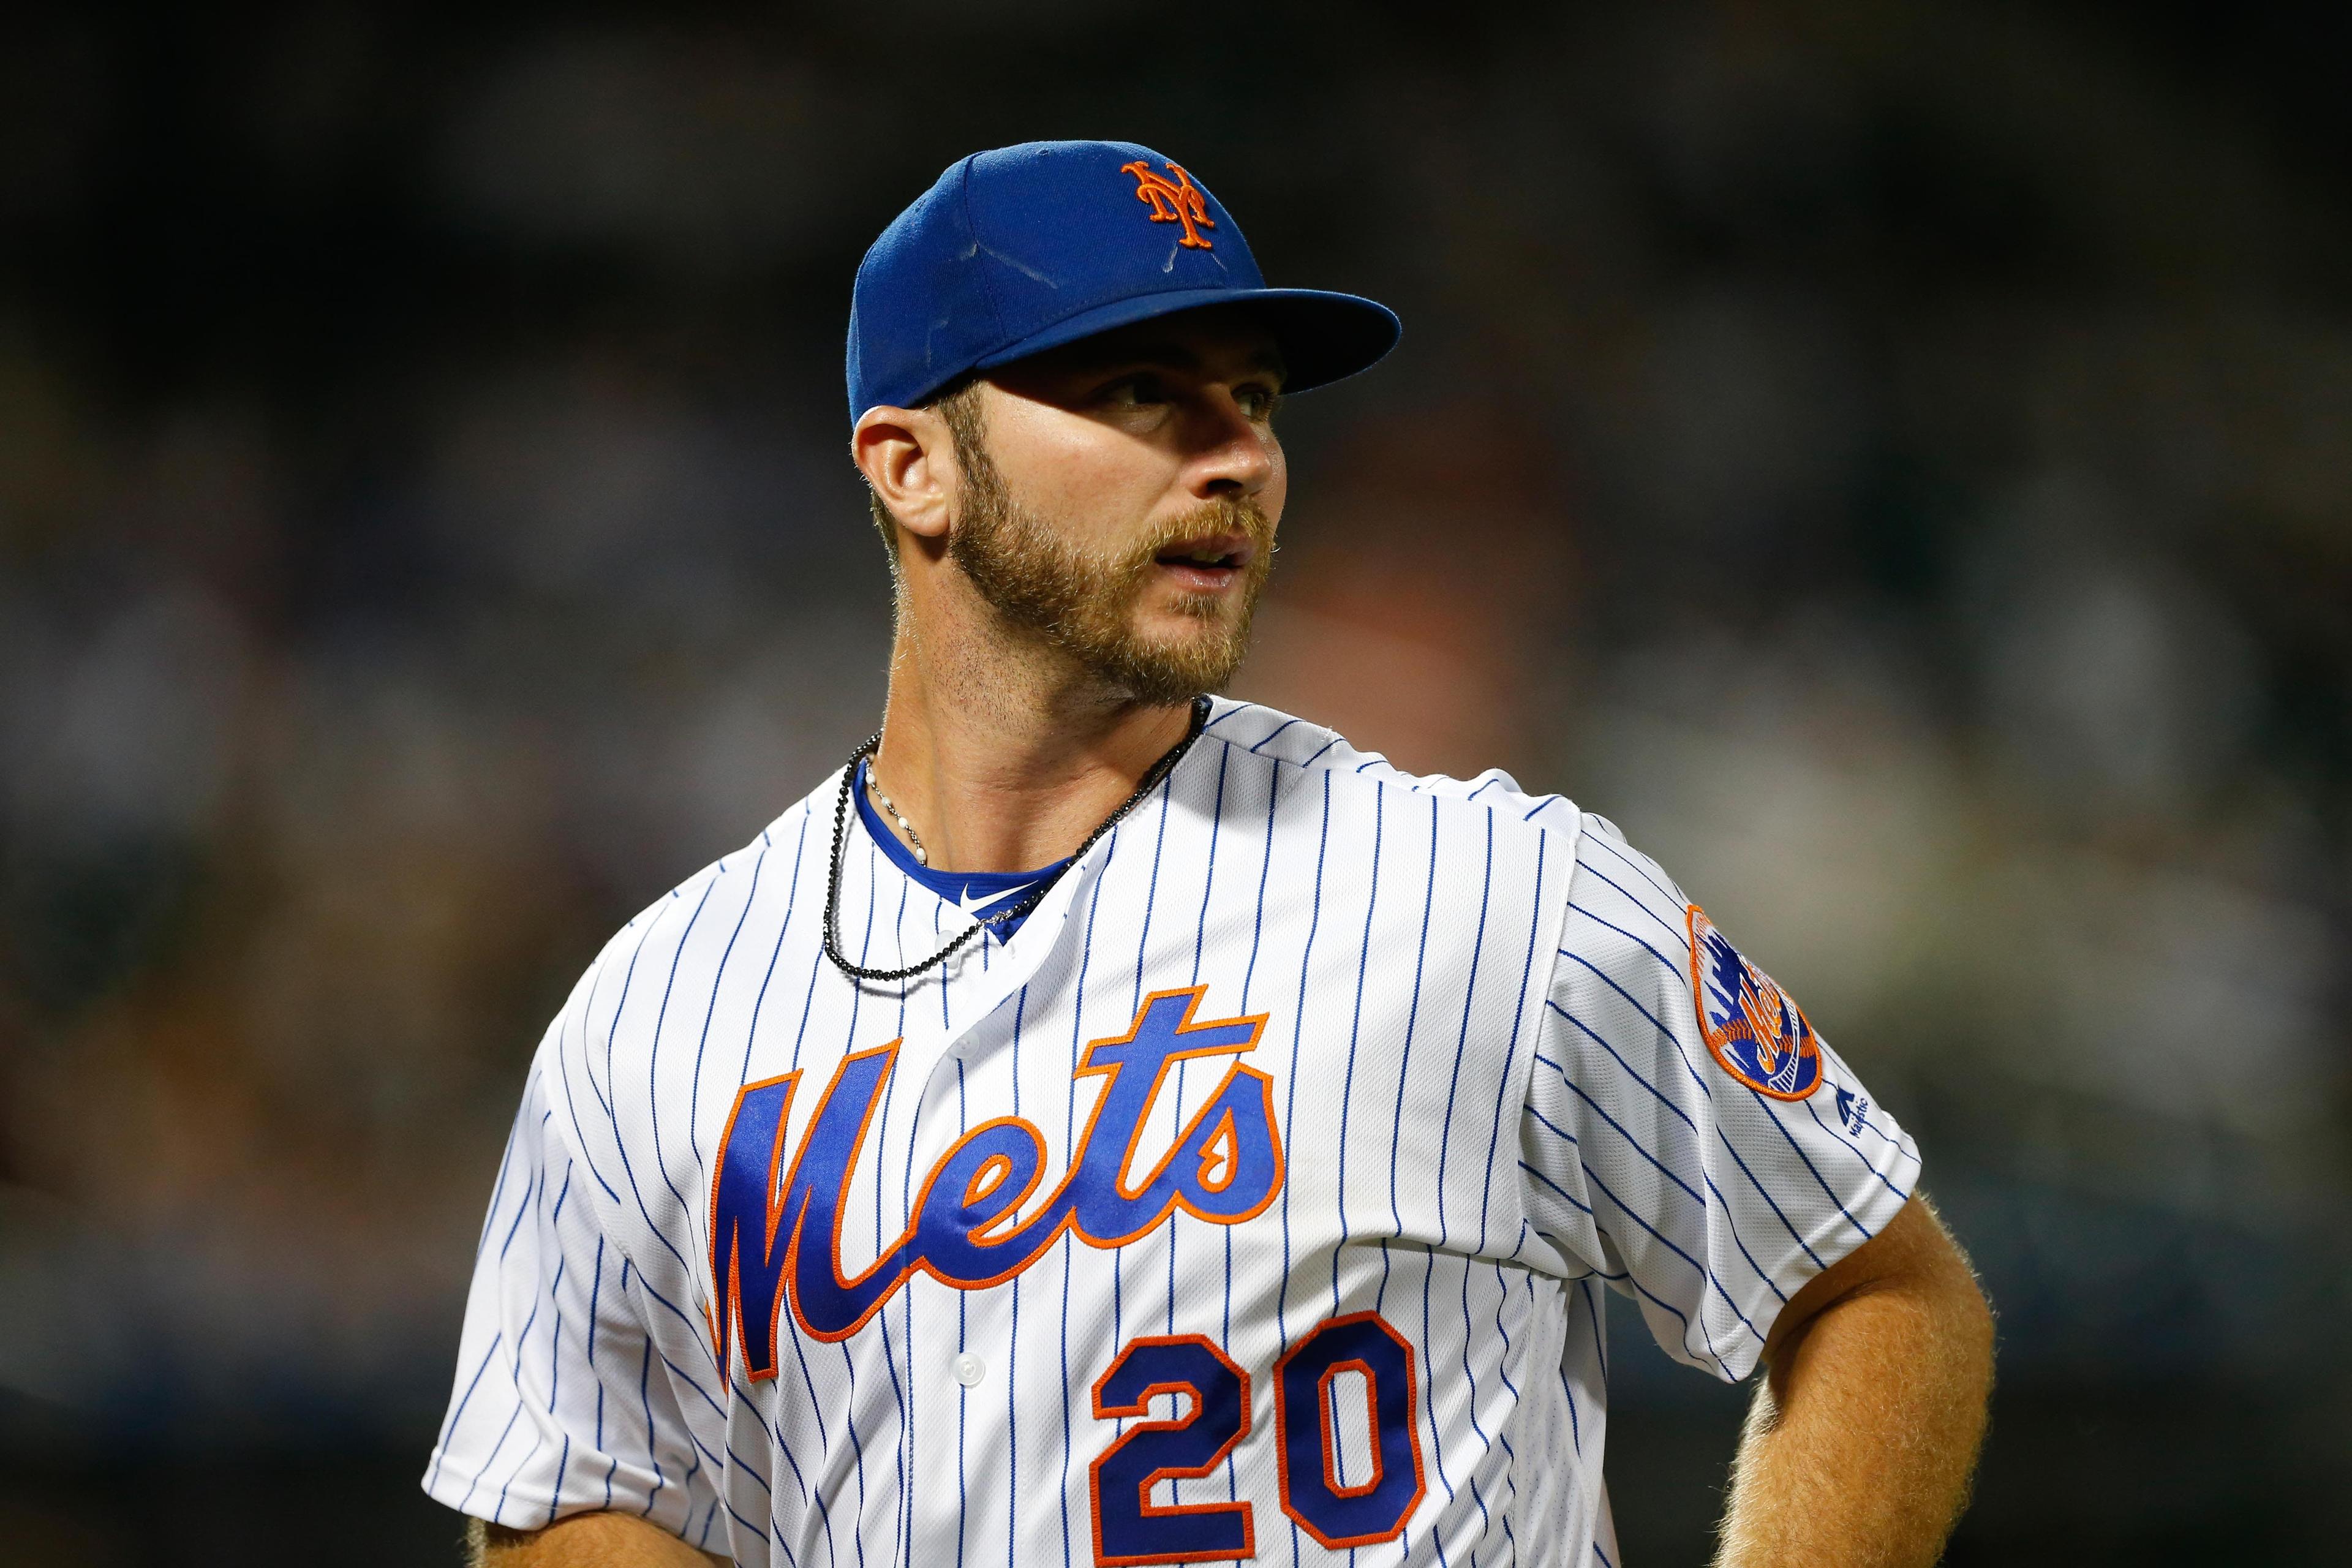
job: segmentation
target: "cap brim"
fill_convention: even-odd
[[[1080,312],[978,360],[975,369],[992,369],[1115,329],[1171,315],[1219,306],[1245,307],[1267,327],[1284,358],[1286,394],[1312,390],[1364,371],[1386,355],[1401,338],[1402,323],[1390,309],[1366,298],[1334,291],[1263,288],[1177,290],[1139,295]]]

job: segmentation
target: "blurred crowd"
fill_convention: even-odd
[[[2315,1350],[2352,1301],[2352,298],[2344,125],[2294,97],[2335,77],[2232,75],[2208,40],[2116,10],[1939,4],[1878,10],[1796,1],[1463,17],[1319,6],[1134,26],[1071,4],[909,6],[923,59],[882,58],[857,8],[561,20],[321,5],[216,31],[191,17],[21,16],[0,33],[0,1411],[170,1444],[378,1434],[430,1443],[491,1170],[537,1034],[608,930],[794,801],[877,722],[889,623],[885,568],[845,452],[839,343],[856,257],[884,221],[965,150],[1043,134],[1133,136],[1177,155],[1239,216],[1271,278],[1361,289],[1399,306],[1405,345],[1375,374],[1289,405],[1295,494],[1257,647],[1235,690],[1324,721],[1416,770],[1502,766],[1614,819],[1788,987],[1907,1125],[2002,1314],[2004,1398],[2145,1393],[2210,1430],[2254,1410],[2224,1491],[2343,1458],[2352,1380]]]

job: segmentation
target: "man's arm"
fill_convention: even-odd
[[[710,1568],[730,1560],[698,1552],[660,1528],[625,1514],[590,1512],[571,1516],[542,1531],[523,1532],[470,1519],[467,1538],[469,1568]]]
[[[1722,1568],[1843,1568],[1847,1565],[1924,1568],[1937,1560],[1963,1505],[1985,1425],[1992,1370],[1992,1315],[1965,1258],[1924,1197],[1915,1196],[1879,1234],[1808,1283],[1779,1315],[1763,1352],[1768,1370],[1745,1425],[1723,1530]]]

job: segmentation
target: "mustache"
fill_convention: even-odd
[[[1249,540],[1255,563],[1268,563],[1275,549],[1275,524],[1255,500],[1248,498],[1223,497],[1205,502],[1192,510],[1167,520],[1129,548],[1121,565],[1139,574],[1162,552],[1178,544],[1218,534],[1240,533]]]

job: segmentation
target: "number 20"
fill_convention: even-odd
[[[1127,1343],[1092,1389],[1096,1418],[1139,1418],[1094,1461],[1090,1472],[1096,1562],[1101,1568],[1251,1558],[1255,1550],[1253,1508],[1247,1500],[1155,1505],[1150,1491],[1160,1480],[1204,1478],[1223,1463],[1251,1429],[1250,1376],[1203,1335],[1142,1336]],[[1375,1312],[1366,1311],[1326,1320],[1287,1351],[1276,1365],[1276,1422],[1281,1509],[1327,1549],[1370,1545],[1398,1537],[1425,1493],[1416,1424],[1417,1387],[1412,1347]],[[1346,1372],[1362,1378],[1372,1459],[1370,1478],[1347,1484],[1340,1479],[1333,1384]],[[1152,1398],[1174,1394],[1185,1406],[1172,1419],[1145,1420]]]

